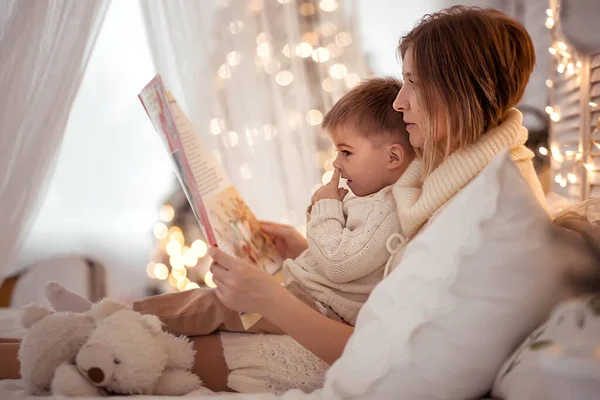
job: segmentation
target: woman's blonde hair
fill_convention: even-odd
[[[424,17],[417,26],[400,40],[399,51],[402,59],[409,49],[413,51],[414,68],[418,83],[415,87],[425,115],[425,144],[423,150],[417,152],[423,161],[425,175],[429,174],[434,168],[439,155],[434,139],[441,128],[436,115],[442,109],[445,113],[447,134],[444,158],[456,150],[474,143],[480,135],[500,124],[505,113],[520,101],[535,63],[535,50],[530,36],[520,23],[497,10],[460,6],[455,6]]]

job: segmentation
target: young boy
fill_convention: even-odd
[[[333,165],[335,169],[332,181],[313,194],[307,231],[308,249],[295,259],[287,259],[283,264],[284,283],[288,289],[307,304],[331,318],[354,325],[358,312],[377,283],[383,279],[385,266],[390,254],[386,246],[388,238],[401,230],[395,202],[392,195],[392,187],[416,155],[410,145],[402,114],[391,107],[402,85],[394,78],[374,78],[361,83],[341,98],[326,115],[322,127],[330,134],[338,153]],[[165,329],[171,333],[190,336],[208,334],[216,330],[244,331],[238,313],[226,308],[209,288],[153,296],[134,303],[133,310],[156,315],[165,323]],[[57,286],[50,289],[49,298],[56,310],[68,308],[74,295]],[[262,317],[248,332],[282,333],[278,328]],[[340,178],[346,179],[352,194],[347,196],[347,190],[338,187]]]

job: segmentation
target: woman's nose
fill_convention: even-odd
[[[400,89],[392,105],[395,111],[401,112],[407,110],[407,103],[404,98],[403,91],[404,90]]]

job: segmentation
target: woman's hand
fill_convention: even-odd
[[[285,259],[289,258],[294,259],[296,258],[309,247],[307,241],[294,227],[271,222],[260,222],[260,229],[272,237],[275,246],[280,255]]]
[[[256,266],[230,256],[217,248],[213,247],[207,252],[213,259],[213,263],[210,268],[216,287],[215,292],[220,301],[228,308],[240,312],[256,312],[262,314],[276,303],[278,298],[285,289],[280,284],[274,277]]]
[[[208,253],[214,260],[211,269],[216,287],[215,292],[220,301],[227,307],[233,310],[241,312],[256,312],[263,316],[320,358],[327,363],[331,364],[340,357],[346,344],[354,330],[352,326],[330,319],[304,303],[296,297],[283,286],[272,276],[257,267],[228,255],[213,246]]]

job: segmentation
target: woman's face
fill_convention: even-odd
[[[417,92],[416,87],[419,83],[418,75],[414,68],[413,49],[409,48],[403,59],[403,84],[393,104],[394,109],[403,113],[403,119],[406,125],[410,140],[411,145],[416,148],[424,148],[426,130],[423,123],[425,118],[425,113],[422,107]],[[438,129],[435,140],[436,144],[446,137],[445,119],[441,112],[434,117],[438,119]]]

